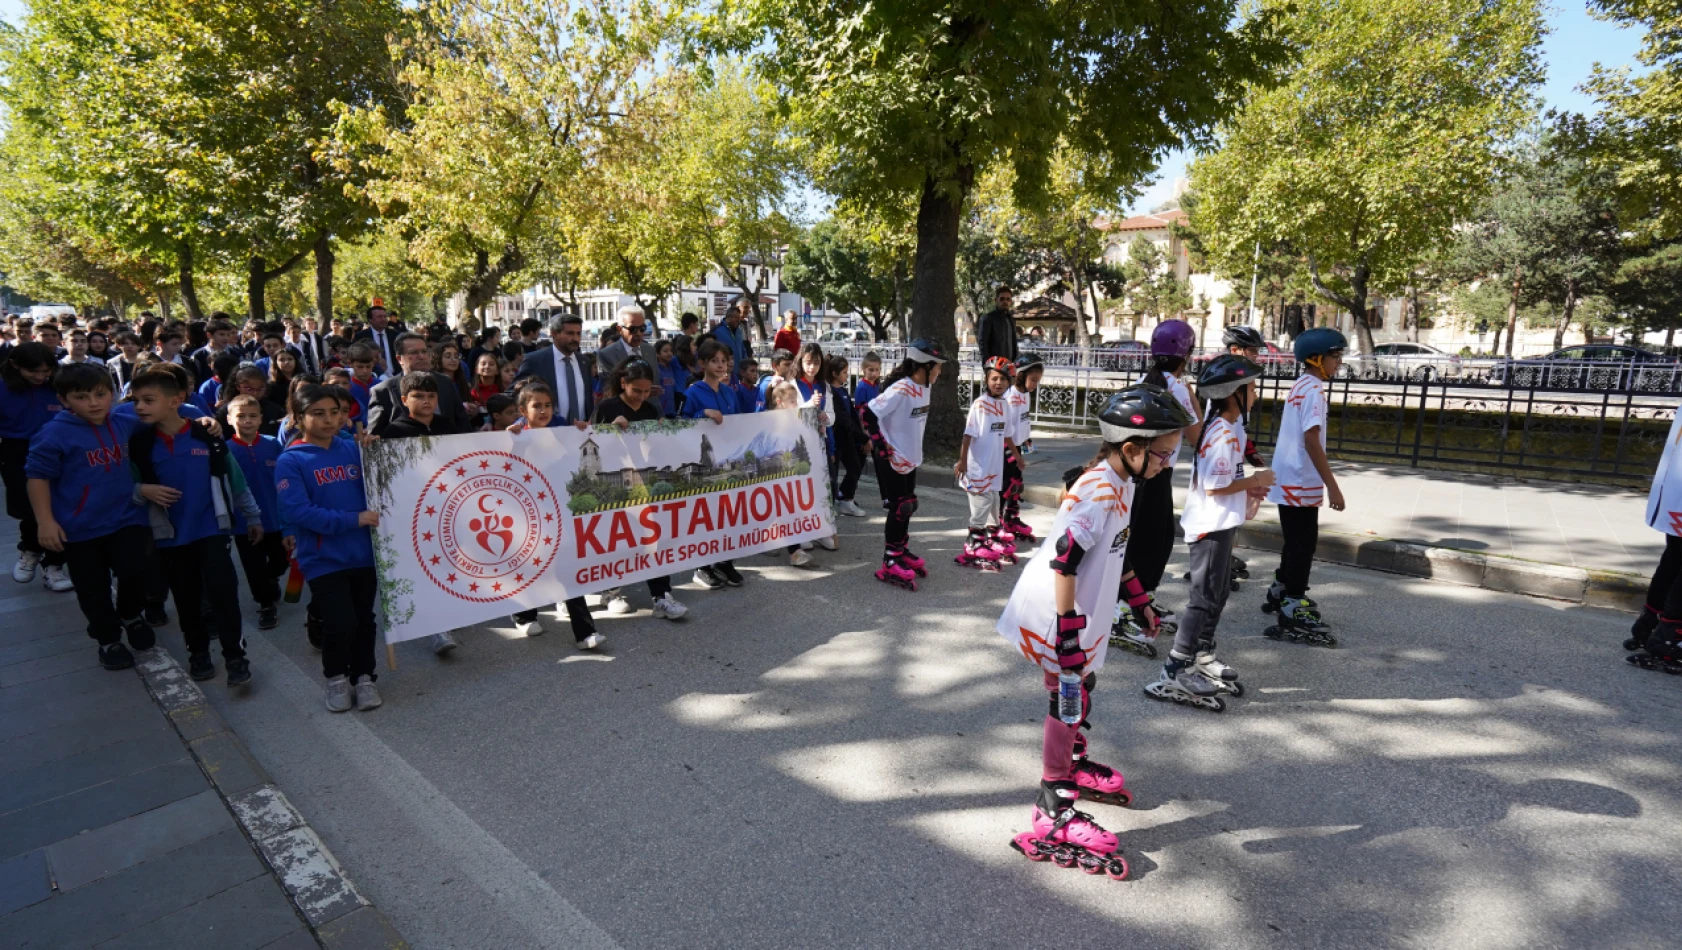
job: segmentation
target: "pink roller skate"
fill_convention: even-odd
[[[998,563],[999,557],[996,549],[991,543],[984,528],[970,527],[969,537],[962,552],[954,558],[957,564],[976,568],[984,572],[995,573],[999,571]]]
[[[1032,816],[1033,830],[1016,835],[1011,842],[1011,847],[1033,861],[1051,860],[1061,868],[1078,867],[1087,874],[1103,873],[1115,880],[1125,879],[1128,872],[1127,862],[1117,853],[1118,843],[1116,836],[1095,823],[1090,816],[1075,809],[1073,805],[1079,794],[1074,782],[1042,781],[1040,795]]]
[[[1001,526],[996,526],[988,529],[987,541],[995,552],[1000,563],[1013,565],[1017,563],[1016,547],[1010,531]]]
[[[901,564],[895,549],[890,548],[885,552],[882,564],[875,573],[876,579],[895,586],[899,586],[912,591],[917,591],[916,575],[909,569]]]
[[[911,552],[908,547],[901,546],[895,556],[899,564],[912,572],[918,577],[926,577],[927,573],[925,560]]]
[[[1077,751],[1074,764],[1075,780],[1082,800],[1125,807],[1129,807],[1133,799],[1131,793],[1125,786],[1124,776],[1116,770],[1088,759],[1083,753]]]

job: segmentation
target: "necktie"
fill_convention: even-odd
[[[567,399],[566,414],[562,421],[570,425],[576,420],[579,399],[577,395],[576,374],[571,358],[567,356],[562,356],[561,360],[564,370]]]

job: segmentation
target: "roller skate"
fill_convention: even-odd
[[[1199,651],[1195,659],[1195,668],[1222,693],[1238,698],[1244,695],[1245,689],[1239,681],[1238,671],[1222,662],[1216,657],[1213,643]]]
[[[1095,823],[1089,815],[1075,809],[1072,804],[1080,796],[1076,783],[1064,781],[1042,781],[1039,798],[1032,814],[1033,830],[1016,835],[1010,843],[1011,847],[1032,861],[1050,860],[1058,866],[1066,868],[1078,867],[1087,874],[1103,873],[1115,880],[1124,880],[1128,872],[1126,861],[1117,854],[1118,841],[1116,836]]]
[[[999,571],[997,551],[989,542],[985,529],[972,527],[963,550],[955,558],[955,562],[960,565],[975,568],[983,572],[995,573]]]
[[[1169,660],[1165,663],[1159,678],[1143,687],[1145,694],[1151,698],[1222,712],[1225,708],[1225,704],[1218,694],[1222,691],[1201,672],[1197,668],[1193,659],[1179,657],[1171,651]]]
[[[1129,808],[1133,800],[1131,793],[1125,786],[1125,780],[1121,773],[1108,766],[1092,761],[1085,753],[1085,736],[1078,736],[1074,756],[1074,776],[1081,800]]]
[[[1278,623],[1267,628],[1263,632],[1266,637],[1276,640],[1287,640],[1321,646],[1336,647],[1337,641],[1321,618],[1313,603],[1306,598],[1285,596],[1281,600],[1277,609]]]
[[[1013,535],[1007,530],[998,525],[988,529],[987,541],[995,552],[997,561],[1002,564],[1013,565],[1018,562]]]
[[[1642,648],[1646,640],[1659,625],[1659,613],[1650,607],[1644,606],[1631,628],[1631,636],[1623,642],[1624,650],[1633,652]]]
[[[1236,556],[1232,556],[1230,560],[1233,576],[1240,579],[1247,579],[1251,576],[1246,562]]]
[[[1157,634],[1148,630],[1139,622],[1131,609],[1126,604],[1118,602],[1112,624],[1112,632],[1109,639],[1110,645],[1137,653],[1148,658],[1156,659],[1157,653],[1155,645]]]
[[[1002,520],[1001,525],[1004,529],[1008,530],[1015,540],[1033,543],[1038,540],[1032,528],[1021,520],[1017,513],[1007,513]]]
[[[1643,647],[1625,658],[1629,663],[1643,669],[1661,671],[1675,675],[1682,674],[1682,622],[1665,619],[1655,623],[1655,630],[1644,640]]]
[[[874,575],[880,581],[912,591],[917,591],[916,575],[899,561],[899,552],[890,547],[885,553],[881,565]]]
[[[911,552],[908,547],[903,545],[898,548],[896,559],[899,564],[913,573],[918,577],[926,577],[927,573],[925,560]]]

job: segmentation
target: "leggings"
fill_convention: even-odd
[[[328,678],[346,676],[354,680],[364,675],[377,679],[375,671],[375,632],[374,603],[379,588],[374,567],[359,567],[334,572],[309,580],[312,599],[308,609],[322,624],[322,659],[324,675]]]
[[[916,487],[916,470],[903,474],[895,471],[888,460],[879,457],[874,460],[878,484],[883,500],[883,506],[887,513],[885,528],[885,542],[889,548],[904,548],[908,540],[911,517],[917,508]]]
[[[1003,485],[1000,497],[1001,511],[1000,523],[1008,525],[1019,523],[1020,505],[1024,487],[1023,474],[1020,464],[1020,449],[1011,446],[1004,452]]]
[[[1319,507],[1299,507],[1280,505],[1278,509],[1282,538],[1279,567],[1276,578],[1287,596],[1302,598],[1308,589],[1313,559],[1317,544]]]
[[[42,562],[47,568],[65,564],[65,553],[48,551],[38,541],[38,524],[28,497],[25,465],[31,441],[23,438],[6,438],[0,441],[0,477],[4,483],[7,514],[19,522],[18,551],[43,555]]]
[[[1653,615],[1655,619],[1662,617],[1682,624],[1682,537],[1667,534],[1665,550],[1653,574],[1645,600],[1645,613]]]
[[[1193,658],[1200,651],[1213,649],[1214,633],[1231,590],[1230,566],[1231,554],[1237,528],[1208,533],[1190,544],[1191,587],[1188,606],[1181,616],[1172,651],[1183,658]]]
[[[1049,694],[1049,710],[1044,722],[1042,748],[1042,778],[1047,781],[1072,781],[1074,777],[1074,762],[1077,754],[1084,754],[1085,740],[1081,730],[1090,714],[1091,691],[1095,686],[1095,674],[1088,674],[1082,682],[1082,722],[1074,725],[1066,724],[1058,717],[1059,681],[1056,674],[1044,671],[1044,681]]]
[[[1165,468],[1156,476],[1145,481],[1136,491],[1130,527],[1130,534],[1124,557],[1123,572],[1133,572],[1146,591],[1155,591],[1160,584],[1175,542],[1175,524],[1172,488],[1172,470]]]

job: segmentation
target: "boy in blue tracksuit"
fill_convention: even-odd
[[[686,391],[682,414],[686,418],[706,418],[721,424],[724,416],[753,411],[752,407],[739,406],[736,392],[729,380],[731,354],[718,340],[710,338],[699,344],[696,354],[703,376]],[[711,591],[727,586],[742,586],[743,578],[730,559],[696,569],[693,580]]]
[[[275,486],[275,471],[282,448],[279,439],[259,433],[264,419],[261,403],[255,396],[239,395],[228,403],[228,418],[235,431],[228,441],[228,447],[261,511],[262,539],[254,542],[246,535],[247,525],[243,516],[236,517],[234,544],[252,596],[258,607],[258,629],[273,629],[278,623],[279,580],[289,569],[288,551],[278,521],[278,498]]]
[[[217,675],[210,654],[209,635],[213,627],[221,646],[229,687],[250,683],[250,666],[244,650],[237,583],[229,548],[236,510],[245,514],[248,538],[256,542],[262,538],[261,512],[225,442],[180,414],[187,392],[176,372],[162,366],[142,372],[131,382],[130,393],[140,425],[128,441],[128,458],[135,473],[161,567],[174,601],[189,655],[188,676],[205,681]],[[200,603],[208,603],[208,624]]]
[[[12,347],[5,362],[0,364],[0,477],[4,480],[7,514],[19,522],[18,559],[11,575],[17,583],[30,583],[35,580],[38,566],[44,566],[46,586],[57,592],[69,591],[74,586],[64,568],[63,552],[47,550],[38,540],[38,525],[28,493],[26,462],[32,439],[62,407],[51,383],[59,364],[54,351],[43,343],[27,342]]]
[[[110,375],[91,362],[62,367],[53,383],[65,411],[55,413],[30,442],[26,466],[29,496],[42,546],[63,556],[91,637],[97,641],[100,664],[110,670],[129,669],[136,662],[129,648],[145,650],[155,646],[155,632],[142,618],[150,541],[143,510],[133,504],[135,484],[126,459],[127,441],[138,423],[133,417],[112,415],[113,385]],[[117,598],[113,605],[111,578],[117,578]],[[128,647],[121,641],[126,631]]]
[[[276,483],[282,518],[295,535],[294,554],[311,589],[312,605],[323,626],[322,661],[327,683],[327,709],[339,713],[351,709],[353,689],[356,705],[368,711],[382,702],[375,688],[375,635],[374,604],[378,589],[370,528],[379,524],[378,512],[367,510],[360,449],[356,443],[339,435],[344,419],[346,394],[340,388],[310,384],[296,389],[290,409],[299,423],[299,438],[284,450],[276,467]]]

